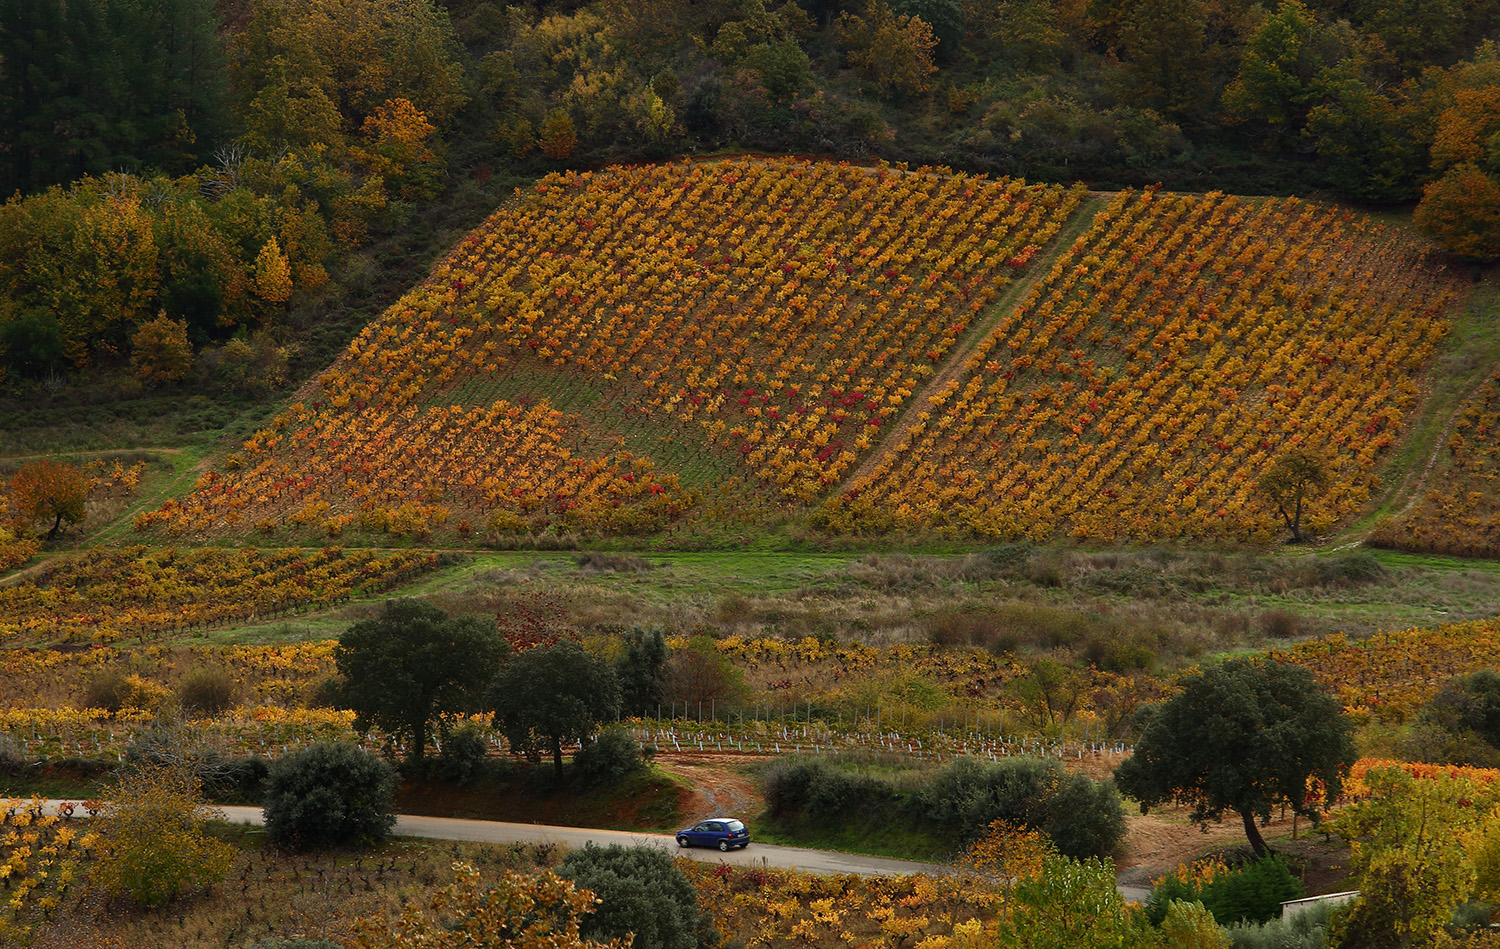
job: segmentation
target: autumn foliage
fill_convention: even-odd
[[[1371,535],[1371,544],[1398,549],[1490,558],[1500,557],[1500,376],[1492,376],[1477,387],[1452,420],[1447,443],[1439,457],[1440,465],[1428,475],[1426,490],[1412,508],[1378,525]]]
[[[25,531],[38,522],[44,522],[48,540],[55,539],[64,522],[75,526],[86,518],[88,496],[91,485],[90,478],[78,466],[44,459],[23,465],[10,479],[10,506],[14,512],[15,525]]]
[[[205,824],[213,818],[223,819],[222,813],[203,809],[200,782],[185,765],[166,766],[143,764],[123,775],[113,792],[101,835],[100,853],[91,875],[112,896],[126,896],[141,906],[157,906],[176,897],[223,880],[236,856],[235,848],[206,834]]]
[[[1425,251],[1395,232],[1342,212],[1290,199],[1254,204],[1221,195],[1179,196],[1149,191],[1118,196],[1014,313],[1006,314],[955,375],[901,428],[886,451],[821,507],[818,520],[838,530],[890,530],[953,524],[988,537],[1041,539],[1061,535],[1105,539],[1221,538],[1266,541],[1274,536],[1280,513],[1255,495],[1258,477],[1289,452],[1301,449],[1324,455],[1328,488],[1307,501],[1303,523],[1318,532],[1361,509],[1378,483],[1377,468],[1416,402],[1418,379],[1449,327],[1447,310],[1460,295],[1458,285],[1424,262]]]

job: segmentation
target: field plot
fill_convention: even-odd
[[[837,530],[882,530],[954,524],[985,536],[1042,539],[1062,534],[1088,538],[1151,540],[1186,537],[1269,540],[1279,529],[1274,510],[1253,498],[1256,478],[1289,449],[1309,449],[1326,457],[1332,486],[1311,507],[1311,526],[1320,531],[1361,509],[1372,493],[1381,456],[1397,437],[1417,395],[1418,380],[1450,326],[1446,315],[1462,292],[1452,277],[1424,261],[1424,250],[1394,231],[1344,212],[1288,199],[1254,204],[1224,195],[1176,196],[1149,191],[1119,195],[1022,305],[977,347],[962,373],[943,387],[880,459],[820,509],[818,521]]]
[[[145,549],[140,547],[91,550],[56,558],[43,571],[0,589],[0,647],[79,642],[110,643],[128,636],[145,637],[289,613],[307,606],[336,604],[357,595],[387,590],[437,565],[431,553],[292,549],[274,551],[214,549]]]
[[[1411,510],[1377,527],[1370,540],[1376,545],[1406,550],[1492,558],[1500,556],[1500,375],[1486,380],[1455,416],[1447,443],[1446,466],[1434,474],[1424,494]]]
[[[1347,714],[1397,723],[1408,721],[1448,680],[1500,665],[1500,619],[1385,632],[1360,640],[1351,640],[1341,634],[1310,640],[1285,649],[1270,650],[1269,656],[1308,668],[1344,704]]]
[[[562,525],[608,533],[657,528],[692,500],[652,459],[660,447],[678,468],[745,478],[787,501],[814,501],[844,476],[1013,276],[1024,271],[1083,200],[1085,191],[1010,181],[757,159],[551,175],[468,237],[427,281],[366,329],[299,404],[249,441],[193,497],[140,520],[143,529],[201,536],[283,529],[336,533],[349,525],[407,532]],[[634,499],[657,500],[648,514],[608,516]],[[586,413],[591,437],[557,411]],[[555,484],[546,497],[530,485]]]

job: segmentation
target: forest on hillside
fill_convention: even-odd
[[[1438,0],[864,0],[605,0],[507,4],[486,0],[0,0],[0,191],[13,196],[0,209],[0,349],[10,382],[70,378],[97,368],[122,370],[144,389],[193,381],[251,398],[323,363],[372,312],[348,304],[406,258],[440,253],[449,219],[460,234],[522,182],[550,170],[739,150],[807,154],[861,162],[892,161],[1111,188],[1160,182],[1170,190],[1318,194],[1371,206],[1415,207],[1415,220],[1462,259],[1491,260],[1500,252],[1500,158],[1490,141],[1500,125],[1500,1]]]

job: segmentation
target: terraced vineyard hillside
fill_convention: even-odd
[[[1295,445],[1327,455],[1335,482],[1311,513],[1318,529],[1356,513],[1371,495],[1383,453],[1398,437],[1461,289],[1402,234],[1349,214],[1298,202],[1126,193],[1105,205],[1078,188],[796,161],[738,160],[553,175],[495,214],[414,290],[366,330],[299,401],[202,479],[192,496],[137,518],[138,529],[173,537],[259,536],[290,538],[383,533],[462,540],[478,532],[563,530],[647,534],[701,515],[710,490],[734,508],[782,512],[840,531],[935,529],[997,537],[1270,538],[1274,514],[1251,497],[1257,474]]]

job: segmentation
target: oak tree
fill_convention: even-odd
[[[1351,727],[1337,701],[1325,692],[1306,669],[1281,662],[1233,659],[1184,680],[1181,694],[1147,709],[1145,725],[1134,752],[1114,773],[1118,789],[1138,802],[1142,810],[1173,803],[1192,807],[1190,819],[1205,825],[1230,810],[1241,817],[1246,835],[1258,857],[1270,851],[1255,822],[1268,821],[1272,807],[1285,804],[1312,821],[1320,817],[1311,795],[1318,784],[1329,801],[1337,797],[1356,756],[1350,735]]]
[[[394,737],[409,742],[409,759],[420,765],[433,724],[445,733],[457,715],[478,711],[485,687],[491,682],[508,648],[491,620],[472,616],[452,617],[435,607],[414,599],[389,600],[378,617],[357,622],[340,637],[335,652],[342,701],[356,713],[356,728],[376,725]]]
[[[505,665],[489,690],[488,703],[503,726],[511,746],[537,761],[544,750],[551,753],[557,778],[561,780],[563,772],[562,749],[564,743],[589,741],[602,722],[617,715],[620,704],[620,687],[614,671],[605,661],[588,653],[576,643],[566,639],[550,647],[529,649],[516,655]]]

